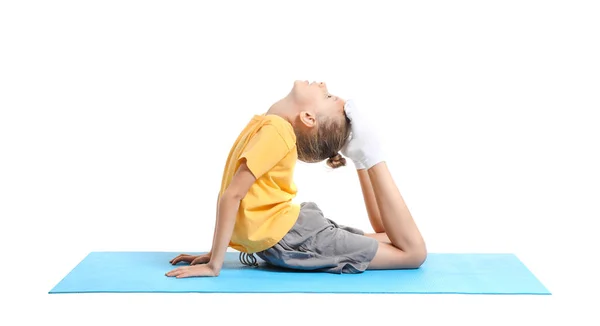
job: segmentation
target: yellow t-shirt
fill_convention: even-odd
[[[254,116],[239,135],[230,152],[225,167],[221,186],[220,195],[224,193],[244,158],[248,167],[257,179],[241,202],[229,247],[242,252],[253,253],[268,249],[280,241],[294,225],[299,215],[300,206],[292,202],[297,192],[296,186],[293,180],[293,172],[297,160],[296,139],[292,125],[280,116],[264,114]]]

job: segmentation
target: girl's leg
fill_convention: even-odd
[[[370,223],[375,233],[364,234],[367,236],[375,239],[381,242],[391,244],[390,240],[385,232],[379,209],[368,172],[366,169],[358,169],[357,172],[366,208]]]
[[[382,222],[379,209],[377,204],[376,199],[367,169],[361,169],[356,171],[357,172],[363,196],[369,220],[373,229],[375,233],[385,233],[385,229]]]
[[[371,262],[369,269],[388,269],[417,268],[425,261],[427,253],[425,243],[411,214],[393,179],[385,162],[381,162],[365,172],[359,170],[359,176],[371,222],[377,234],[370,236],[380,240],[376,256]],[[383,227],[384,234],[378,231],[382,231],[379,225]],[[373,191],[368,189],[369,182]],[[381,218],[379,223],[377,217]]]
[[[357,172],[366,208],[371,225],[375,233],[367,233],[366,236],[388,244],[392,244],[385,231],[378,206],[368,172],[366,169],[358,169]]]

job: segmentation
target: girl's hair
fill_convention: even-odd
[[[317,129],[309,132],[296,130],[297,146],[298,158],[302,161],[311,163],[327,160],[327,165],[334,169],[346,165],[346,160],[339,152],[346,142],[350,133],[350,120],[345,116],[340,119],[322,116],[317,116]]]

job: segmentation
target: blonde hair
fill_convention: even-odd
[[[317,116],[317,123],[316,130],[312,130],[308,132],[295,128],[297,144],[298,159],[305,162],[312,163],[327,160],[327,165],[334,169],[346,165],[346,160],[339,152],[346,142],[350,133],[350,120],[346,117],[339,119],[323,116]]]

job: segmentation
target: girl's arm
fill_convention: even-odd
[[[178,278],[200,276],[218,276],[224,263],[225,255],[232,236],[241,200],[245,197],[250,188],[256,179],[249,169],[245,161],[243,161],[227,189],[219,197],[217,207],[217,217],[216,221],[210,260],[207,264],[185,266],[177,268],[166,273],[166,276]]]
[[[216,236],[217,228],[218,217],[220,198],[220,193],[217,197],[216,208],[215,215],[215,219],[213,237],[213,241]],[[208,254],[212,254],[212,248],[211,250]]]
[[[250,188],[256,180],[256,179],[249,169],[245,162],[242,162],[239,168],[228,187],[220,197],[217,212],[217,221],[215,227],[215,235],[213,239],[213,245],[211,251],[211,258],[207,265],[218,276],[224,262],[226,252],[229,245],[235,224],[237,214],[241,200],[245,197]]]
[[[219,275],[224,262],[227,249],[231,240],[240,204],[255,181],[273,168],[294,149],[291,140],[283,137],[281,128],[275,125],[268,124],[261,127],[259,131],[250,139],[239,159],[240,165],[227,189],[222,192],[218,203],[217,218],[210,260],[207,264],[181,267],[167,273],[167,276],[185,277],[196,276],[215,276]]]

